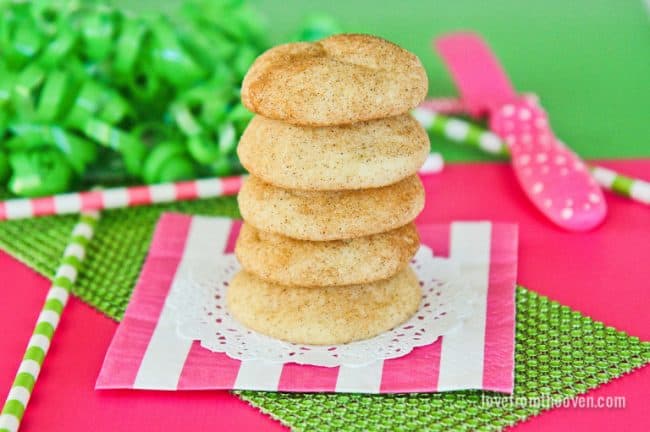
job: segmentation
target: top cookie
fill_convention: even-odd
[[[375,36],[352,34],[334,35],[315,43],[294,43],[277,46],[265,52],[254,62],[244,79],[241,94],[243,103],[248,109],[265,117],[299,125],[320,126],[347,124],[404,114],[419,104],[426,97],[428,82],[426,72],[416,56],[394,44]]]

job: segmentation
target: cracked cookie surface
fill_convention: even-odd
[[[428,85],[427,75],[418,57],[391,42],[369,35],[343,34],[329,37],[314,43],[301,42],[277,46],[263,53],[252,65],[243,81],[241,94],[243,104],[250,110],[266,117],[294,124],[317,126],[345,124],[394,116],[406,113],[417,106],[426,97]]]

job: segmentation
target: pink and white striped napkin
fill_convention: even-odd
[[[450,224],[422,224],[418,226],[422,242],[432,248],[437,256],[449,256],[459,262],[463,273],[469,278],[479,297],[476,313],[456,332],[446,335],[431,345],[417,348],[405,357],[377,362],[363,367],[339,367],[333,368],[234,360],[221,353],[215,353],[177,335],[174,311],[166,303],[167,295],[179,270],[197,257],[215,256],[232,250],[241,223],[229,219],[173,214],[164,214],[158,223],[149,254],[126,312],[108,350],[96,385],[96,389],[154,389],[163,390],[238,389],[299,392],[350,392],[373,393],[424,392],[476,389],[511,392],[514,384],[514,345],[515,311],[514,295],[517,261],[517,226],[510,224],[483,222],[454,222]]]

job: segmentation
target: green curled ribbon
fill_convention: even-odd
[[[136,64],[134,71],[127,79],[126,85],[133,96],[136,99],[147,104],[152,104],[162,92],[162,84],[160,78],[156,75],[149,73],[149,71],[144,65]]]
[[[208,129],[215,130],[224,122],[232,104],[240,97],[234,86],[235,80],[233,73],[229,68],[217,66],[212,78],[208,82],[194,87],[182,93],[171,106],[171,113],[182,132],[191,137],[199,133],[199,124]]]
[[[131,115],[132,111],[130,106],[127,101],[115,93],[110,93],[110,96],[106,99],[104,104],[98,114],[98,117],[110,124],[118,124]]]
[[[81,8],[81,2],[78,0],[29,0],[29,14],[35,22],[37,27],[47,36],[52,36],[58,32],[63,22],[67,21],[70,15],[75,13]]]
[[[68,158],[69,163],[80,176],[86,169],[86,167],[95,161],[97,157],[97,147],[90,142],[73,134],[67,132],[59,127],[50,127],[49,132],[51,139],[55,146],[61,150]]]
[[[111,125],[95,118],[88,118],[81,127],[82,132],[89,138],[102,145],[112,149],[120,153],[123,159],[128,173],[134,176],[139,176],[142,170],[142,165],[147,153],[147,149],[144,143],[140,140],[123,131],[111,126]]]
[[[158,144],[150,153],[145,161],[143,173],[144,180],[148,183],[156,183],[185,180],[195,178],[197,174],[195,166],[188,154],[185,145],[174,141],[166,141]]]
[[[133,133],[134,137],[145,143],[155,143],[146,157],[142,173],[142,177],[146,183],[155,183],[184,180],[196,178],[200,172],[200,168],[190,154],[187,144],[183,142],[183,138],[173,129],[168,126],[164,126],[158,123],[149,123],[137,127]]]
[[[154,182],[181,180],[204,175],[228,175],[244,171],[236,156],[236,143],[253,115],[239,103],[241,80],[252,62],[266,47],[264,30],[254,11],[245,0],[185,0],[172,17],[160,15],[135,16],[110,7],[74,0],[3,1],[0,6],[0,187],[7,185],[15,195],[34,196],[67,191],[71,188],[139,181]]]
[[[222,158],[213,163],[208,166],[208,171],[211,175],[219,177],[223,177],[231,175],[238,172],[242,172],[243,168],[240,163],[236,157],[232,157],[228,158]]]
[[[199,64],[206,70],[212,70],[217,64],[217,67],[222,66],[233,57],[238,47],[236,43],[232,41],[216,28],[193,23],[186,32],[179,34],[179,38],[182,43],[194,56]]]
[[[0,182],[5,182],[9,177],[11,173],[11,169],[9,163],[9,159],[6,152],[0,149]]]
[[[45,67],[54,67],[63,63],[65,59],[71,56],[76,48],[79,39],[78,34],[67,24],[62,26],[59,33],[55,37],[44,49],[38,58],[38,62]]]
[[[45,146],[37,146],[15,151],[10,154],[9,163],[12,171],[12,175],[9,181],[9,188],[15,195],[34,197],[56,194],[69,189],[73,179],[73,172],[64,155],[57,149]]]
[[[227,121],[231,122],[234,126],[238,135],[241,135],[250,121],[253,117],[253,113],[246,109],[240,102],[228,113],[227,117]]]
[[[89,59],[96,61],[100,61],[106,58],[111,52],[113,48],[113,39],[119,24],[120,15],[108,7],[101,7],[96,10],[83,16],[81,25],[84,50]]]
[[[12,139],[6,142],[6,147],[11,151],[22,150],[38,147],[49,146],[57,148],[66,158],[68,162],[77,174],[82,174],[88,165],[95,161],[97,154],[97,149],[95,145],[88,141],[69,132],[58,126],[54,126],[27,124],[14,124],[9,127],[15,136]]]
[[[197,82],[206,76],[206,72],[198,65],[181,44],[172,27],[168,20],[160,18],[151,23],[153,42],[153,49],[152,54],[154,70],[161,76],[177,87],[185,87]]]
[[[43,35],[38,31],[34,22],[29,13],[28,5],[18,5],[13,9],[7,9],[3,11],[2,22],[2,26],[0,26],[0,45],[4,61],[13,68],[18,68],[23,66],[35,57],[40,50],[44,42]]]
[[[9,107],[7,106],[11,101],[13,91],[15,76],[5,69],[0,67],[0,112],[7,116],[9,115]]]
[[[122,21],[122,30],[115,47],[115,54],[113,64],[113,69],[118,76],[125,78],[132,74],[143,46],[144,39],[147,35],[148,29],[144,22],[138,19],[127,18]]]
[[[177,138],[178,134],[169,125],[153,121],[148,122],[143,122],[134,127],[131,133],[135,138],[150,146],[155,146],[156,143],[172,140]]]
[[[234,155],[237,144],[237,136],[235,128],[232,123],[225,123],[219,128],[218,139],[214,139],[209,137],[199,135],[190,137],[188,141],[188,149],[193,158],[202,165],[210,165],[214,164],[220,160],[227,160],[229,156]]]
[[[44,81],[46,75],[46,71],[37,65],[32,64],[19,73],[14,81],[12,89],[11,102],[14,111],[20,116],[27,118],[35,118],[35,94]]]
[[[4,136],[6,132],[9,121],[9,115],[6,111],[1,108],[1,102],[0,104],[0,138],[1,140]]]
[[[250,66],[257,57],[257,50],[251,46],[245,45],[239,49],[233,61],[234,69],[240,79],[243,79]]]
[[[199,136],[203,131],[203,127],[192,112],[190,105],[186,103],[178,102],[171,106],[171,113],[177,125],[181,132],[189,137]]]
[[[74,83],[70,74],[56,70],[49,73],[43,85],[36,110],[37,119],[46,122],[52,122],[60,119],[72,102],[74,95]]]
[[[187,144],[188,151],[197,162],[204,165],[213,163],[219,159],[221,155],[219,149],[217,142],[205,136],[193,136],[188,139]]]
[[[236,148],[238,143],[238,139],[237,132],[233,123],[228,122],[223,124],[219,129],[219,151],[221,156],[230,156],[235,154]]]
[[[79,93],[74,101],[66,119],[66,123],[72,125],[79,125],[84,123],[88,118],[96,116],[98,119],[111,124],[116,124],[123,120],[132,111],[129,105],[118,93],[91,80],[87,80],[83,85]]]
[[[25,22],[17,25],[17,27],[13,36],[13,53],[19,62],[26,62],[32,59],[39,51],[43,44],[43,40],[42,36],[28,27],[31,23]]]

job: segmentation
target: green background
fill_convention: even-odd
[[[503,63],[518,90],[537,92],[549,113],[554,131],[584,158],[617,158],[650,157],[650,16],[642,0],[552,0],[536,1],[514,0],[405,0],[401,1],[341,0],[306,1],[302,0],[251,0],[267,20],[273,42],[278,43],[288,39],[306,17],[316,12],[324,12],[339,20],[346,31],[377,34],[397,43],[419,55],[429,72],[431,96],[454,96],[455,89],[447,73],[431,48],[432,38],[445,32],[457,30],[473,30],[482,34],[489,42]],[[487,158],[470,149],[461,149],[432,136],[435,148],[443,152],[447,160],[478,160]],[[150,0],[115,0],[115,4],[138,9],[158,8],[161,3]],[[164,9],[171,9],[179,0],[164,3]]]

